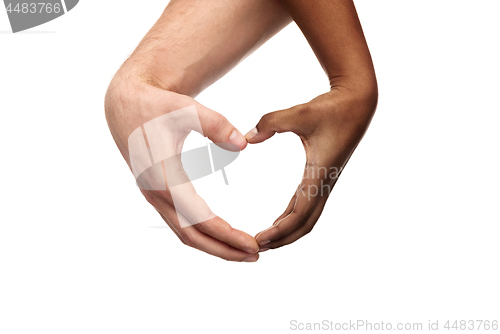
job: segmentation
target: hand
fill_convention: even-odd
[[[294,242],[311,231],[321,214],[329,195],[341,172],[363,135],[371,119],[377,105],[377,95],[376,90],[351,89],[341,86],[334,88],[329,92],[319,96],[308,103],[264,115],[255,128],[245,135],[249,143],[253,144],[262,142],[279,133],[291,131],[298,135],[301,139],[306,152],[306,164],[302,181],[284,213],[277,219],[272,226],[256,235],[256,239],[260,246],[260,251],[277,248]]]
[[[330,192],[343,168],[364,134],[376,108],[378,94],[376,78],[369,50],[352,0],[280,0],[304,34],[329,79],[331,90],[307,103],[265,115],[254,130],[250,131],[246,136],[249,143],[259,143],[271,137],[277,132],[291,131],[300,136],[306,151],[306,165],[303,179],[286,210],[271,227],[257,234],[256,239],[260,246],[260,251],[280,247],[293,242],[310,232],[321,214]]]
[[[151,122],[160,126],[154,134],[168,134],[170,144],[163,147],[168,156],[176,156],[188,131],[196,128],[192,123],[174,127],[170,122],[158,122],[158,118],[186,107],[194,106],[201,124],[201,132],[216,143],[232,143],[242,150],[246,145],[246,140],[223,116],[197,103],[193,98],[223,75],[289,23],[291,19],[279,0],[236,1],[171,0],[159,19],[143,39],[112,80],[106,95],[106,115],[111,132],[123,156],[137,177],[140,162],[149,161],[149,154],[141,159],[141,150],[133,149],[132,160],[139,161],[139,165],[133,168],[129,154],[128,140],[131,134],[142,126],[131,138],[144,147],[140,134],[145,132],[147,138],[151,134],[144,124]],[[148,190],[152,184],[157,185],[165,181],[162,170],[149,174],[149,169],[142,173],[137,180],[145,197],[159,212],[183,243],[224,259],[235,261],[257,261],[258,246],[254,238],[245,233],[234,229],[222,219],[212,214],[205,202],[198,196],[190,183],[182,183],[182,190],[172,197],[171,174],[177,179],[182,179],[180,159],[171,163],[156,166],[165,170],[167,184],[164,190]],[[184,221],[195,225],[181,228]]]
[[[232,227],[222,219],[212,213],[206,203],[199,197],[182,168],[180,154],[184,140],[192,129],[200,132],[216,143],[228,143],[241,150],[247,146],[244,136],[220,114],[201,105],[191,97],[160,89],[141,82],[123,78],[119,73],[111,84],[106,97],[106,115],[109,127],[117,145],[135,176],[142,193],[184,244],[198,249],[227,260],[253,262],[258,260],[258,245],[253,237]],[[153,159],[156,164],[152,164],[144,144],[144,150],[140,150],[141,143],[146,143],[152,153],[162,157]],[[182,107],[195,112],[188,114],[178,114]],[[143,131],[148,141],[144,141]]]

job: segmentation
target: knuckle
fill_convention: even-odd
[[[313,224],[309,224],[311,225],[306,225],[305,227],[303,236],[307,235],[308,234],[313,230],[314,226]]]
[[[273,129],[275,124],[275,115],[272,113],[268,113],[262,117],[259,123],[260,127],[263,129]]]
[[[153,196],[154,197],[161,198],[159,199],[171,200],[171,195],[169,190],[168,189],[166,190],[149,190],[149,191]]]
[[[273,249],[277,249],[287,245],[286,243],[281,243],[279,244],[273,245],[273,246],[269,248]]]
[[[297,216],[296,222],[297,221],[296,225],[300,227],[304,226],[307,222],[309,217],[309,213],[308,212],[296,211],[295,210],[293,211]]]
[[[198,223],[194,225],[193,226],[199,231],[206,234],[208,231],[207,227],[206,222],[201,222],[199,223]]]
[[[191,247],[196,248],[196,242],[192,236],[188,233],[183,233],[181,236],[181,240],[184,245]]]
[[[222,115],[218,113],[215,113],[213,117],[213,122],[210,122],[209,127],[208,129],[210,133],[220,133],[224,128],[228,122],[226,118]]]
[[[232,261],[232,260],[228,254],[221,254],[219,257],[224,260],[229,262]]]
[[[308,220],[308,216],[306,215],[302,215],[299,219],[299,224],[297,225],[302,226],[306,225],[306,224]]]
[[[274,225],[274,228],[279,236],[281,234],[283,233],[283,228],[280,226],[279,221],[278,223]]]
[[[237,238],[237,234],[235,234],[235,229],[231,227],[228,227],[227,230],[227,236],[228,240],[232,240]]]
[[[141,192],[149,204],[154,205],[155,203],[154,197],[153,195],[150,191],[146,191],[141,189]]]
[[[301,104],[299,105],[298,105],[293,108],[297,115],[301,117],[305,117],[312,113],[312,108],[307,104]]]

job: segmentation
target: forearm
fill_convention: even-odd
[[[138,77],[142,81],[157,87],[193,97],[224,75],[239,62],[289,23],[291,19],[278,0],[235,1],[231,0],[206,1],[201,0],[172,0],[160,18],[143,39],[117,75]]]
[[[355,89],[369,91],[376,96],[377,83],[370,53],[352,0],[280,0],[284,5],[307,39],[329,79],[331,88],[347,85]]]

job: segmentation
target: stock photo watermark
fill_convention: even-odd
[[[28,1],[4,0],[4,3],[11,27],[13,33],[15,33],[35,27],[53,20],[65,14],[74,8],[78,4],[79,0],[52,0]]]
[[[288,328],[292,331],[381,331],[444,331],[480,331],[499,332],[498,320],[462,320],[430,320],[418,322],[396,322],[380,321],[358,320],[340,321],[324,320],[317,322],[306,322],[295,320],[290,320]]]
[[[301,196],[305,197],[309,201],[319,197],[329,196],[344,167],[331,167],[319,166],[314,163],[307,162],[302,179],[302,181],[296,192],[297,197]]]

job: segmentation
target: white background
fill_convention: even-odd
[[[6,13],[0,9],[1,212],[0,217],[0,333],[265,333],[289,333],[291,320],[302,322],[365,320],[373,322],[421,322],[463,319],[500,320],[499,224],[500,60],[500,6],[498,1],[355,1],[379,78],[380,103],[371,127],[347,166],[313,232],[292,245],[263,253],[258,263],[229,263],[183,245],[142,197],[106,126],[103,107],[104,94],[111,77],[164,9],[167,1],[85,1],[61,18],[19,34],[11,34]],[[222,113],[245,134],[267,112],[305,102],[328,89],[327,80],[299,29],[293,23],[197,98],[201,103]],[[234,226],[253,235],[271,224],[285,208],[300,179],[305,157],[299,138],[283,133],[260,145],[248,147],[226,170],[230,185],[225,187],[220,171],[194,184],[214,211]]]

